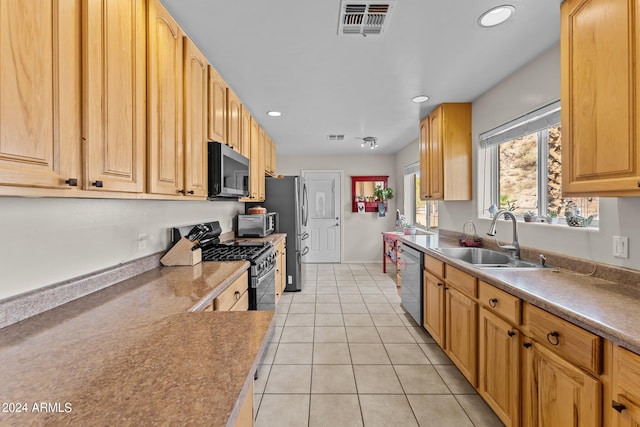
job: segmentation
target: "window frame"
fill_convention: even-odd
[[[548,208],[548,166],[542,167],[547,164],[549,149],[548,143],[541,143],[549,140],[549,128],[561,125],[560,118],[560,100],[547,105],[497,127],[480,135],[480,153],[484,152],[484,178],[480,175],[485,187],[485,192],[478,185],[479,199],[486,203],[499,207],[500,193],[500,169],[499,148],[501,144],[535,133],[537,138],[537,216],[546,219]],[[479,218],[492,218],[487,208],[479,211]],[[600,227],[598,219],[594,219],[589,227],[596,228]],[[558,224],[567,225],[565,217],[559,217]],[[598,218],[600,213],[598,208]]]

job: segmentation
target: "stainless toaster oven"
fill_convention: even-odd
[[[256,214],[241,214],[237,216],[237,237],[264,237],[277,231],[277,213]]]

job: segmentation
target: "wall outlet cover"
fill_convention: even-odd
[[[629,258],[628,252],[629,238],[622,236],[613,236],[613,256],[619,258]]]

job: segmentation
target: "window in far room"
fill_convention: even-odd
[[[561,161],[562,135],[560,123],[560,104],[556,102],[499,127],[480,136],[482,147],[481,154],[484,158],[485,174],[485,194],[481,194],[486,205],[484,215],[488,214],[486,207],[494,204],[500,209],[507,209],[518,215],[522,215],[526,212],[532,212],[537,216],[546,220],[552,213],[560,219],[560,223],[565,223],[564,218],[565,212],[569,210],[580,216],[595,216],[592,225],[597,225],[599,210],[599,201],[597,197],[563,197],[561,189],[562,180],[561,171]]]
[[[420,199],[420,178],[419,163],[415,163],[405,168],[404,191],[405,215],[407,223],[422,228],[437,228],[438,224],[438,210],[436,201],[426,201]]]

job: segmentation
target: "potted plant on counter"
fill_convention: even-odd
[[[556,212],[549,211],[547,214],[547,222],[550,224],[558,224],[558,220],[559,220],[558,216]]]
[[[389,187],[384,188],[380,185],[376,185],[374,189],[374,196],[378,203],[378,211],[380,217],[385,216],[386,208],[386,204],[387,200],[394,198],[393,190]]]
[[[528,211],[524,213],[523,216],[525,222],[535,222],[536,218],[536,216],[534,212],[532,211]]]

